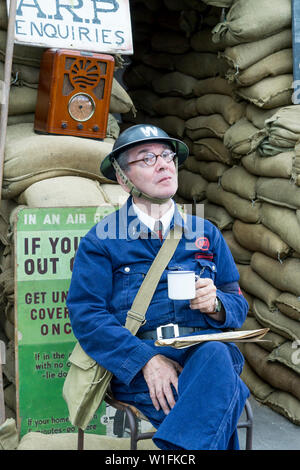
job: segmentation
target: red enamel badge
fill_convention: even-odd
[[[199,237],[195,242],[196,247],[201,250],[206,251],[209,249],[210,244],[208,238],[204,237]]]

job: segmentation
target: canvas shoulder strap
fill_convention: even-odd
[[[147,274],[134,300],[130,310],[128,311],[125,326],[127,328],[135,335],[141,325],[144,323],[147,310],[159,281],[165,268],[172,257],[182,236],[182,227],[175,225],[162,245]]]

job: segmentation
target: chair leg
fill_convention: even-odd
[[[253,416],[252,409],[250,403],[247,398],[245,405],[246,418],[246,422],[239,422],[237,426],[237,428],[246,428],[246,441],[245,450],[252,450],[252,446],[253,428]]]
[[[247,418],[247,422],[246,441],[246,450],[252,450],[253,432],[253,414],[252,409],[250,403],[247,398],[245,405],[245,409]]]
[[[126,415],[128,418],[131,436],[130,437],[130,449],[133,450],[137,450],[137,443],[138,431],[137,420],[134,414],[131,409],[127,406],[125,408]]]
[[[84,431],[80,428],[78,428],[78,437],[77,446],[77,450],[84,450]]]

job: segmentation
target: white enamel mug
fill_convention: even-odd
[[[193,271],[168,271],[168,298],[175,300],[186,300],[195,298],[196,292],[195,283],[199,276]]]

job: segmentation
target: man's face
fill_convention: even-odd
[[[152,197],[154,197],[163,199],[172,197],[176,193],[178,184],[177,177],[177,173],[174,161],[167,163],[162,157],[158,156],[156,163],[152,166],[147,166],[143,160],[146,154],[150,152],[160,156],[164,149],[170,149],[167,145],[159,143],[146,143],[136,146],[128,151],[129,159],[128,157],[129,166],[126,173],[132,183],[141,191]],[[138,160],[140,161],[131,164],[129,163]]]

